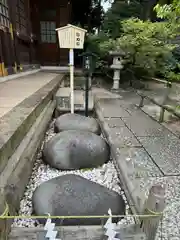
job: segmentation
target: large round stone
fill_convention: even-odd
[[[35,191],[33,195],[33,208],[34,214],[38,216],[42,216],[48,214],[48,213],[52,216],[102,216],[108,214],[108,209],[111,209],[113,215],[125,215],[125,204],[122,196],[115,192],[107,188],[96,183],[90,181],[78,175],[69,174],[67,175],[61,176],[50,180],[40,185]],[[80,219],[74,218],[76,219],[64,219],[63,225],[96,225],[101,224],[102,219],[96,218],[88,218]],[[56,224],[60,223],[61,220],[55,219]],[[44,219],[39,219],[40,223],[44,223]],[[116,221],[120,219],[115,219]]]
[[[44,161],[54,168],[62,170],[68,170],[97,167],[107,162],[110,158],[110,150],[108,145],[105,140],[101,137],[93,133],[84,131],[68,130],[70,131],[64,131],[58,134],[54,137],[49,140],[45,145],[43,151],[43,157]]]
[[[56,132],[60,132],[66,130],[80,130],[92,132],[98,134],[99,136],[101,132],[100,127],[98,123],[95,118],[90,117],[86,117],[81,115],[68,113],[61,116],[56,119],[54,127],[55,131]]]

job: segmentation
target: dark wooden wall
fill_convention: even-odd
[[[4,0],[0,2],[0,76],[5,76],[26,69],[34,64],[39,63],[42,65],[67,65],[68,61],[68,51],[59,49],[57,34],[53,31],[51,31],[54,36],[52,41],[43,41],[41,22],[49,23],[55,24],[55,29],[70,23],[71,17],[71,5],[70,1],[66,0]]]
[[[68,50],[62,49],[60,51],[59,47],[58,38],[56,33],[54,30],[54,34],[56,34],[56,38],[54,42],[49,41],[43,41],[42,38],[42,34],[41,23],[43,22],[47,24],[48,23],[52,23],[56,26],[54,27],[57,28],[63,26],[69,23],[70,23],[71,14],[71,3],[66,0],[50,0],[52,1],[44,0],[39,0],[37,3],[37,0],[32,0],[32,9],[36,9],[37,10],[32,12],[32,24],[33,30],[36,34],[38,39],[38,58],[42,66],[43,65],[67,65],[68,61]]]

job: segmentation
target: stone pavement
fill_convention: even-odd
[[[49,82],[59,74],[52,73],[38,72],[34,74],[12,80],[0,83],[0,117],[1,117],[11,110],[14,107],[24,100],[24,99],[28,97],[34,93]]]
[[[174,83],[172,83],[172,88],[168,90],[167,89],[165,84],[163,83],[159,83],[151,81],[147,81],[148,89],[142,91],[145,93],[145,94],[159,103],[163,103],[165,98],[166,98],[165,104],[171,106],[175,108],[180,105],[180,84]],[[165,111],[164,116],[164,120],[162,124],[173,132],[175,135],[180,136],[180,123],[179,119],[175,117],[171,112]],[[142,110],[152,117],[158,121],[159,120],[160,112],[161,108],[148,100],[146,99],[145,98],[144,105],[142,108]],[[168,98],[165,97],[167,94],[168,91]]]
[[[162,125],[148,116],[148,115],[141,110],[136,107],[135,102],[130,102],[131,98],[130,97],[128,101],[121,93],[117,100],[117,95],[113,95],[113,99],[110,94],[104,100],[104,95],[101,95],[98,93],[99,102],[102,113],[105,120],[111,129],[112,138],[115,137],[117,144],[120,148],[134,148],[143,149],[161,174],[165,176],[171,175],[180,175],[180,140],[172,132]],[[95,98],[97,98],[95,92]],[[127,95],[129,94],[127,91]]]
[[[101,121],[103,124],[110,144],[115,153],[117,165],[125,172],[128,167],[124,168],[127,159],[132,159],[135,167],[134,181],[126,178],[128,187],[134,184],[134,188],[138,187],[141,195],[145,196],[152,185],[157,182],[165,183],[167,187],[167,195],[166,200],[167,206],[165,210],[161,226],[159,228],[157,239],[161,239],[160,236],[162,234],[164,240],[175,239],[180,239],[180,168],[180,140],[170,131],[162,125],[148,116],[144,112],[137,108],[135,104],[139,102],[137,95],[133,92],[129,91],[120,91],[118,98],[111,97],[112,93],[105,97],[97,90],[95,91],[96,105],[96,111],[99,111],[99,117],[101,114]],[[134,199],[138,199],[133,189],[131,193]],[[131,208],[138,202],[134,201],[130,202]],[[129,188],[130,192],[133,188]]]

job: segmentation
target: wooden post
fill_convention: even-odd
[[[159,119],[159,122],[162,123],[164,119],[164,115],[165,111],[164,107],[161,107]]]
[[[18,42],[17,37],[15,33],[16,31],[15,32],[16,26],[16,14],[17,0],[9,0],[9,4],[10,18],[12,25],[12,34],[13,38],[12,40],[12,44],[14,59],[14,69],[16,73],[17,71],[17,66],[19,66],[19,57]]]
[[[139,108],[142,108],[144,105],[144,98],[146,97],[143,96],[139,96],[141,97],[139,105]]]
[[[33,43],[31,33],[32,33],[31,20],[30,13],[31,15],[30,4],[30,0],[27,0],[26,4],[27,14],[27,23],[28,27],[27,28],[28,36],[30,37],[29,48],[29,62],[30,68],[32,68],[33,60],[32,53],[33,49],[33,45],[32,47]]]
[[[169,97],[169,96],[171,89],[171,84],[168,84],[167,82],[164,96],[162,103],[162,105],[165,105]],[[164,117],[165,110],[162,106],[160,112],[159,120],[160,124],[162,121],[163,123]]]
[[[9,12],[9,19],[10,23],[9,30],[11,38],[10,39],[10,49],[12,61],[11,62],[11,67],[13,67],[13,73],[16,73],[17,71],[16,54],[15,44],[14,37],[14,31],[16,24],[16,4],[17,4],[16,0],[12,1],[14,0],[8,0]]]
[[[71,112],[73,115],[74,111],[74,50],[72,49],[70,49],[69,53],[69,57],[70,73],[70,90],[71,106]]]
[[[167,83],[166,82],[166,86],[163,100],[162,104],[165,105],[169,97],[169,95],[171,91],[171,86],[173,85],[171,85]]]
[[[159,222],[162,220],[164,208],[165,208],[165,186],[158,184],[155,185],[151,187],[148,198],[145,202],[144,207],[144,214],[146,215],[150,215],[150,217],[144,217],[144,219],[142,221],[142,228],[145,233],[147,237],[147,240],[155,240],[157,229],[159,225]]]
[[[5,199],[4,193],[0,188],[0,216],[3,217],[8,216],[9,211],[8,206]],[[0,239],[2,239],[6,240],[8,236],[8,232],[9,230],[7,224],[7,219],[0,219]]]
[[[0,31],[0,77],[1,77],[5,76],[4,61],[3,49],[2,42],[2,34],[3,34],[1,30]]]

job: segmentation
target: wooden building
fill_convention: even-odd
[[[0,0],[0,76],[6,76],[29,68],[33,65],[38,64],[52,66],[60,65],[64,66],[68,64],[68,49],[59,49],[58,40],[55,29],[66,24],[71,23],[72,4],[71,0]]]

